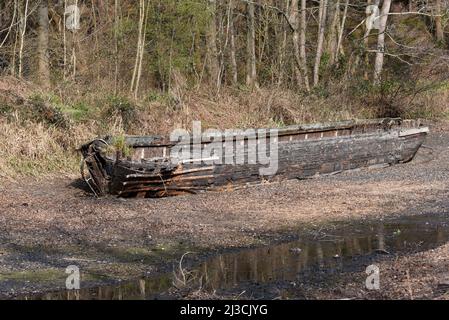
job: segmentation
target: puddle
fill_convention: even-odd
[[[312,279],[324,273],[335,273],[359,267],[361,261],[368,261],[381,255],[392,255],[402,252],[427,250],[449,242],[449,215],[419,215],[373,222],[359,222],[341,225],[331,230],[316,230],[303,236],[297,241],[258,248],[241,250],[237,252],[224,254],[211,258],[189,271],[193,275],[198,286],[200,278],[203,286],[206,290],[223,290],[235,288],[247,284],[268,284],[283,281],[295,281],[299,277]],[[70,291],[64,291],[20,298],[39,299],[146,299],[163,298],[165,293],[173,285],[174,273],[169,273],[158,277],[137,280],[114,286],[108,286]],[[183,278],[176,266],[178,278]]]

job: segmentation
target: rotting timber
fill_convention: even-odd
[[[125,156],[119,151],[110,152],[115,137],[108,137],[94,140],[80,147],[83,157],[81,172],[84,179],[97,196],[111,194],[123,197],[160,197],[184,194],[192,194],[212,190],[231,190],[268,181],[276,181],[288,179],[303,179],[319,175],[332,174],[364,167],[381,167],[411,161],[422,144],[429,130],[416,120],[407,120],[387,118],[370,120],[354,120],[323,124],[297,125],[277,129],[277,153],[278,169],[274,175],[268,176],[260,175],[260,164],[225,164],[224,160],[219,163],[212,163],[200,159],[180,160],[170,156],[170,151],[178,143],[170,141],[168,137],[158,136],[125,136],[124,142],[130,152]],[[248,152],[247,148],[236,148],[232,157],[244,156]],[[207,144],[211,143],[211,139],[203,139],[197,143],[203,150]],[[215,137],[212,142],[225,144],[230,138],[223,136],[219,140]],[[242,143],[246,146],[252,137],[246,137]],[[192,149],[195,142],[191,139],[189,144]],[[238,135],[231,137],[236,142]]]

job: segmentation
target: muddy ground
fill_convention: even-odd
[[[306,299],[412,299],[428,299],[449,300],[449,245],[446,244],[435,249],[392,258],[390,257],[381,259],[376,263],[380,271],[380,290],[368,290],[363,285],[367,276],[365,272],[350,272],[339,275],[339,279],[330,286],[322,286],[306,284],[300,284],[294,287],[285,289],[285,295],[300,295]]]
[[[215,253],[251,246],[259,246],[294,238],[305,230],[320,230],[340,221],[381,218],[395,215],[449,212],[449,130],[435,125],[425,144],[413,162],[382,169],[367,169],[302,181],[295,180],[271,184],[235,191],[159,199],[119,199],[110,197],[95,199],[76,176],[48,179],[0,182],[0,297],[12,297],[31,292],[41,292],[65,287],[65,268],[69,265],[78,265],[82,272],[82,283],[86,286],[125,280],[169,270],[185,251],[196,251],[198,260]],[[307,286],[302,297],[310,298],[449,298],[445,292],[435,292],[435,288],[447,281],[449,269],[448,245],[430,251],[415,253],[382,262],[389,271],[387,279],[400,282],[400,288],[386,288],[375,295],[351,289],[351,280],[334,288]],[[409,263],[415,266],[404,279]]]

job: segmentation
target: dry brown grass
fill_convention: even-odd
[[[179,108],[157,101],[148,103],[144,102],[139,103],[139,114],[140,124],[131,129],[130,133],[141,134],[155,133],[166,134],[175,128],[191,129],[193,120],[201,120],[203,128],[243,128],[276,127],[293,124],[359,118],[368,118],[375,115],[365,108],[355,108],[353,103],[345,103],[339,94],[326,99],[315,96],[304,96],[290,91],[277,88],[265,88],[257,91],[247,91],[228,89],[224,89],[217,95],[211,90],[191,91],[184,94],[182,100],[182,104]],[[115,126],[121,122],[115,118],[111,123]]]
[[[0,119],[0,176],[3,178],[16,178],[22,176],[37,176],[56,173],[72,173],[77,170],[79,157],[76,153],[75,149],[89,134],[89,129],[85,126],[79,125],[74,127],[70,132],[52,127],[48,127],[40,123],[36,123],[28,122],[24,123],[8,122]]]
[[[77,173],[79,156],[75,151],[81,144],[97,136],[124,134],[167,134],[176,128],[192,129],[192,121],[201,120],[203,128],[242,128],[275,127],[293,124],[360,118],[373,118],[379,116],[378,94],[365,89],[359,92],[347,83],[337,84],[324,88],[319,88],[311,95],[275,87],[261,89],[252,91],[241,88],[223,88],[218,92],[214,89],[206,88],[188,89],[181,78],[170,93],[157,95],[151,99],[143,97],[138,102],[125,97],[123,101],[129,103],[132,119],[125,119],[123,112],[106,112],[111,106],[111,96],[107,90],[103,92],[79,89],[65,92],[56,90],[47,94],[40,92],[38,97],[43,97],[44,103],[52,104],[54,100],[58,100],[55,110],[61,110],[69,119],[66,127],[44,123],[46,119],[33,118],[33,103],[22,102],[36,95],[37,89],[26,83],[7,78],[0,80],[0,177],[17,177],[27,175],[39,176],[56,173]],[[447,102],[449,98],[448,84],[444,84],[405,98],[399,102],[407,105],[403,107],[405,117],[441,118],[447,115]],[[64,107],[70,107],[80,103],[86,105],[87,112],[81,120],[73,118],[70,113],[64,113]],[[14,111],[6,115],[1,109],[2,105],[14,105]],[[31,110],[31,117],[21,116],[20,112],[25,106]]]

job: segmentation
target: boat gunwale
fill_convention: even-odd
[[[206,138],[202,136],[201,144],[206,144],[223,141],[232,136],[234,140],[243,135],[244,139],[254,139],[258,138],[258,134],[249,135],[247,130],[264,131],[268,133],[272,130],[276,131],[278,137],[283,136],[290,135],[327,132],[337,130],[347,130],[359,127],[377,125],[378,128],[374,127],[372,132],[377,129],[389,129],[395,124],[399,130],[404,123],[411,122],[416,123],[414,128],[419,128],[421,124],[419,120],[403,120],[400,118],[382,118],[378,119],[358,120],[349,120],[316,124],[302,125],[294,125],[281,128],[238,129],[230,133],[213,136]],[[170,147],[177,145],[191,145],[197,143],[191,138],[187,141],[170,141],[168,136],[154,135],[126,135],[125,138],[129,146],[133,148]],[[101,139],[108,144],[112,143],[113,136],[108,136]]]
[[[386,138],[392,137],[401,138],[406,138],[415,135],[422,134],[426,134],[430,131],[428,127],[422,127],[418,128],[399,129],[394,131],[371,132],[354,135],[334,136],[323,137],[317,138],[312,138],[303,140],[285,141],[279,141],[278,144],[306,143],[328,142],[328,141],[333,139],[342,141],[346,140],[362,138],[379,137],[383,136]],[[169,156],[162,157],[148,158],[143,158],[139,161],[135,160],[129,160],[125,158],[120,159],[118,163],[114,157],[103,156],[104,159],[112,165],[120,165],[129,169],[134,170],[133,166],[143,167],[147,164],[148,165],[155,164],[157,159],[161,160],[165,160],[172,161],[173,158]],[[144,159],[148,162],[146,163],[141,161]],[[243,154],[246,156],[246,152]],[[152,161],[150,160],[155,159]]]

